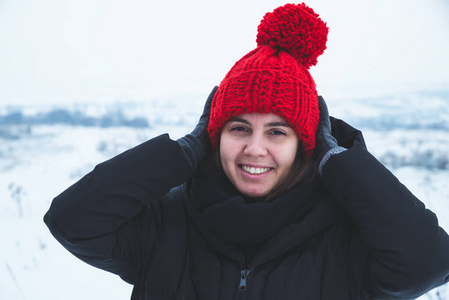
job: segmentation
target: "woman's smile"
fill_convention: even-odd
[[[265,173],[272,169],[271,168],[263,167],[253,167],[246,165],[241,165],[241,168],[246,172],[252,175],[260,175]]]
[[[284,119],[272,113],[268,114],[252,113],[254,114],[243,114],[229,120],[223,128],[220,138],[220,159],[225,173],[234,186],[243,194],[252,197],[263,197],[269,194],[280,182],[286,178],[293,164],[298,147],[299,139],[297,135]]]

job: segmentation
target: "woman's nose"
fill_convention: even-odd
[[[257,136],[253,135],[248,139],[245,147],[244,152],[245,155],[256,156],[263,156],[267,155],[268,151],[268,150],[264,141],[262,137]]]

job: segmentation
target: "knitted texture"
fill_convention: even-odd
[[[266,14],[258,28],[257,47],[235,63],[221,83],[213,99],[208,130],[212,146],[217,146],[222,128],[228,120],[241,114],[250,113],[273,113],[280,116],[286,120],[299,137],[307,154],[311,157],[315,144],[315,134],[319,120],[318,98],[315,83],[308,70],[309,67],[316,64],[318,56],[322,54],[326,47],[328,29],[323,21],[308,7],[304,3],[298,5],[288,4]]]

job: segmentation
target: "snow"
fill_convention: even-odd
[[[0,106],[0,232],[3,241],[0,250],[0,300],[47,299],[130,299],[132,287],[117,276],[92,267],[80,261],[62,247],[51,235],[42,220],[53,198],[89,171],[98,163],[159,134],[167,132],[175,139],[189,132],[196,123],[207,95],[182,95],[164,98],[155,98],[146,103],[78,104],[35,106]],[[362,98],[325,95],[331,114],[345,120],[363,131],[369,150],[381,161],[430,209],[438,215],[441,227],[449,229],[449,209],[446,202],[449,197],[449,91],[429,90],[408,91],[404,94],[390,93],[384,88],[385,93],[367,95]],[[106,126],[79,123],[75,126],[47,119],[39,123],[32,123],[33,116],[46,115],[57,109],[62,109],[92,118],[112,117],[120,112],[123,118]],[[420,299],[449,299],[449,291],[446,285],[421,297]],[[22,112],[28,119],[12,124],[5,124],[6,116],[13,112]],[[148,121],[148,126],[134,128],[129,121],[134,118],[142,118]]]

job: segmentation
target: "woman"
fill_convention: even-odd
[[[323,21],[308,6],[288,4],[266,15],[258,28],[257,47],[236,63],[218,87],[212,91],[199,122],[193,132],[175,142],[166,135],[159,136],[98,165],[94,170],[54,199],[45,221],[53,234],[69,251],[89,264],[117,274],[134,286],[132,299],[413,299],[449,280],[449,237],[438,225],[436,217],[366,150],[361,133],[339,120],[329,118],[324,100],[317,95],[315,84],[308,71],[325,49],[328,29]]]

